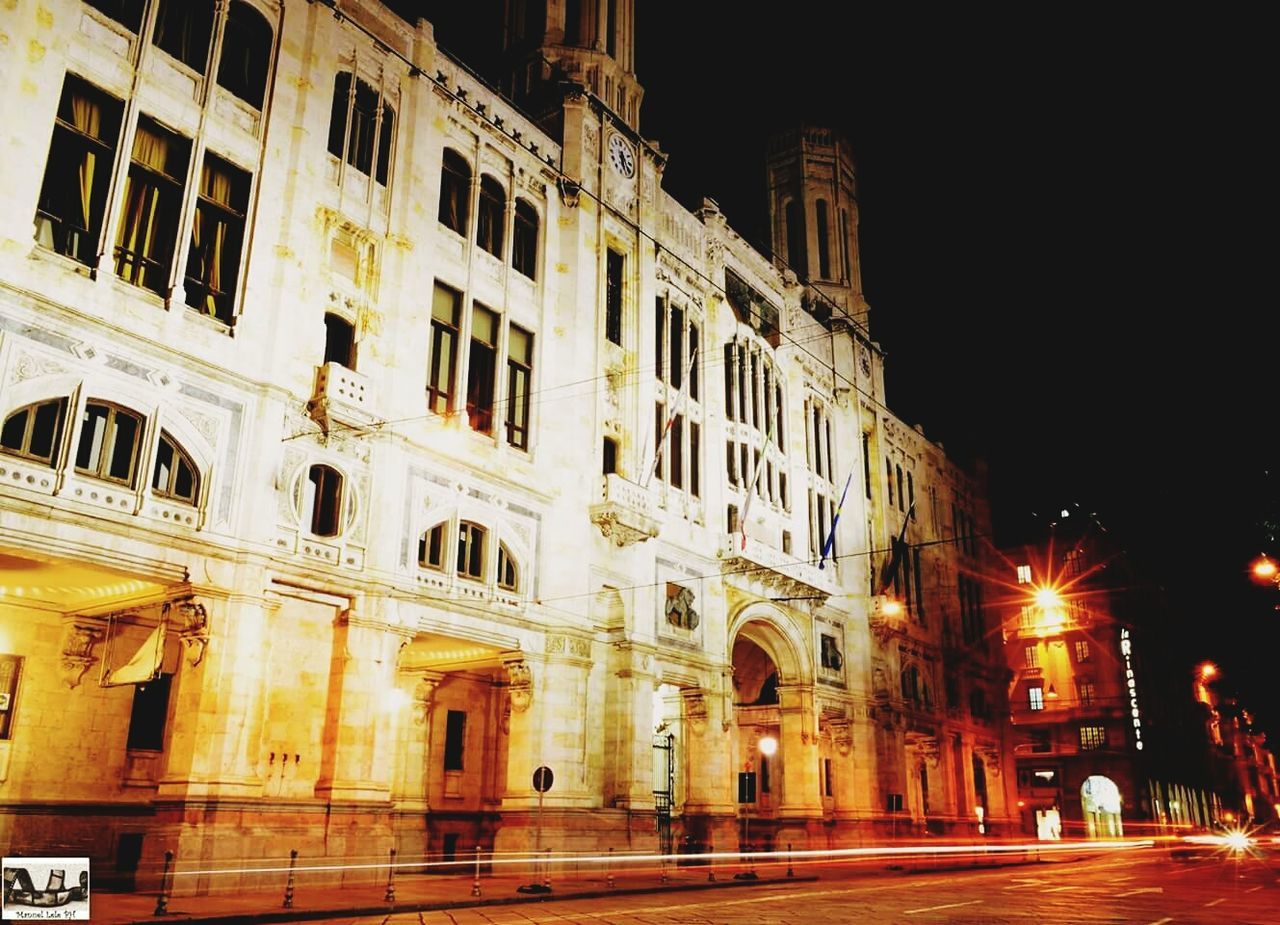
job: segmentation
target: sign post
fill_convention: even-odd
[[[756,801],[756,782],[757,774],[753,771],[747,770],[738,774],[738,802],[743,808],[743,845],[740,849],[740,857],[744,848],[747,858],[751,858],[751,847],[749,841],[749,825],[751,805]],[[752,862],[751,869],[734,874],[734,879],[758,879]]]
[[[532,893],[546,893],[551,892],[548,861],[542,856],[541,847],[541,838],[542,818],[544,794],[551,789],[554,781],[554,774],[550,768],[544,765],[535,769],[532,778],[533,789],[538,793],[535,834],[535,853],[543,867],[543,873],[542,882],[524,885],[517,888],[517,892]]]

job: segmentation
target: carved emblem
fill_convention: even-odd
[[[503,663],[509,677],[509,696],[511,707],[515,712],[525,712],[531,704],[533,696],[532,681],[532,674],[530,666],[521,659]]]
[[[61,677],[68,687],[73,689],[80,683],[85,671],[98,660],[92,653],[93,648],[103,636],[103,629],[94,625],[72,623],[66,627],[61,656]]]
[[[188,663],[193,667],[198,666],[202,660],[210,637],[207,612],[203,604],[193,600],[178,601],[173,609],[179,637],[183,645]]]
[[[687,587],[668,582],[665,606],[665,615],[667,620],[671,625],[691,631],[697,629],[700,621],[699,615],[693,606],[694,600],[693,591]]]

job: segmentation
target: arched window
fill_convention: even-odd
[[[234,95],[258,109],[262,108],[269,67],[269,61],[272,43],[272,29],[265,17],[249,4],[240,0],[232,0],[224,31],[217,82]]]
[[[87,403],[82,418],[75,463],[78,472],[128,485],[133,484],[145,419],[136,413],[112,404],[92,400]]]
[[[191,458],[167,432],[162,431],[157,449],[152,488],[157,496],[169,498],[195,505],[198,495],[198,477],[197,470]]]
[[[60,441],[67,403],[67,398],[57,398],[25,406],[13,412],[6,418],[0,431],[0,449],[7,453],[34,461],[52,465]]]
[[[468,199],[471,174],[469,166],[461,155],[450,149],[446,149],[443,154],[443,160],[438,221],[457,233],[465,236],[467,231]]]
[[[481,525],[464,521],[459,524],[459,532],[457,554],[457,572],[459,576],[479,581],[484,579],[485,551],[486,531]]]
[[[818,241],[819,275],[823,280],[831,278],[828,209],[826,200],[818,199],[816,203],[816,216]]]
[[[499,588],[514,592],[518,590],[519,578],[518,569],[514,558],[504,544],[499,543],[498,557],[497,582]]]
[[[498,257],[502,257],[505,201],[505,192],[500,184],[492,177],[486,175],[481,177],[480,194],[477,221],[477,243],[486,251]]]
[[[328,147],[330,153],[340,158],[365,175],[373,177],[381,184],[386,186],[395,118],[394,110],[386,103],[381,104],[381,124],[378,120],[380,95],[377,90],[358,78],[353,81],[350,72],[339,72],[335,77],[335,84]]]
[[[443,572],[445,565],[445,539],[446,523],[440,523],[426,531],[419,540],[418,562],[421,567]]]
[[[329,466],[317,464],[311,467],[308,475],[307,496],[304,511],[309,515],[309,528],[311,533],[320,537],[334,537],[340,532],[340,523],[343,480],[341,473]]]
[[[802,277],[808,276],[806,245],[806,236],[802,202],[791,200],[786,204],[785,213],[787,248],[787,260],[790,266],[794,270]]]
[[[154,44],[195,71],[204,73],[207,61],[214,18],[214,0],[160,0],[153,38]]]
[[[538,213],[531,204],[523,200],[517,199],[515,209],[513,233],[512,265],[515,270],[530,279],[536,279],[536,273],[539,221]]]

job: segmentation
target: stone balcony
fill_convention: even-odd
[[[655,516],[655,508],[653,498],[647,489],[616,474],[612,473],[603,477],[601,485],[601,500],[589,507],[590,520],[599,527],[603,536],[610,538],[620,547],[643,541],[658,536],[659,523]]]
[[[837,584],[834,568],[822,569],[783,553],[751,537],[747,537],[744,546],[741,534],[730,534],[722,538],[718,554],[726,574],[739,574],[750,580],[757,581],[779,592],[780,596],[798,600],[815,599],[821,601],[835,593]]]
[[[335,426],[361,429],[374,421],[372,410],[372,393],[368,378],[334,361],[318,366],[314,394],[308,405],[308,412],[327,433]]]

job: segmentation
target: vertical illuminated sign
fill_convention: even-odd
[[[1135,740],[1135,746],[1138,751],[1143,749],[1140,712],[1136,690],[1136,683],[1132,663],[1132,647],[1129,629],[1122,627],[1120,637],[1120,648],[1124,660],[1125,676]]]

